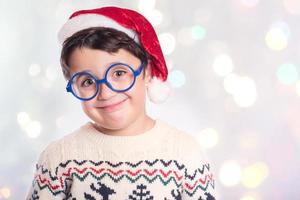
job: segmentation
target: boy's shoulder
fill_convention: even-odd
[[[65,147],[67,146],[70,148],[74,147],[75,149],[76,141],[80,140],[80,136],[82,132],[82,128],[86,127],[86,123],[78,128],[70,132],[61,138],[55,139],[48,143],[46,147],[43,150],[39,157],[39,163],[43,164],[44,165],[50,165],[54,167],[55,166],[63,160],[65,159]]]

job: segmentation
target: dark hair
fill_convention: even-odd
[[[121,49],[127,50],[129,52],[133,55],[141,60],[147,67],[149,56],[144,49],[125,33],[112,28],[100,27],[94,27],[79,31],[74,34],[68,38],[64,41],[61,53],[60,61],[63,73],[66,80],[70,79],[70,74],[69,59],[72,53],[76,48],[80,48],[84,47],[92,49],[96,49],[105,51],[109,53],[114,53]]]

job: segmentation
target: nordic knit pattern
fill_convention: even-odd
[[[75,200],[191,200],[215,200],[215,182],[210,165],[206,160],[199,145],[192,136],[179,130],[160,120],[156,120],[155,126],[144,133],[130,136],[113,136],[104,134],[95,129],[91,122],[87,123],[68,135],[59,140],[52,142],[41,154],[37,164],[33,182],[28,194],[27,200],[60,200],[64,199]]]

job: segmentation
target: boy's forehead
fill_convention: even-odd
[[[87,68],[91,66],[99,65],[103,66],[115,61],[116,58],[117,57],[112,55],[107,52],[100,50],[95,50],[87,48],[76,48],[71,54],[69,59],[69,63],[72,67],[77,68]]]
[[[110,62],[105,65],[83,65],[71,67],[71,74],[74,74],[80,72],[87,72],[93,74],[97,76],[103,76],[108,68],[112,65],[116,63],[117,62]]]
[[[117,60],[119,61],[107,63],[106,65],[95,65],[77,66],[78,67],[74,66],[73,69],[71,66],[71,75],[74,75],[76,73],[83,72],[87,72],[92,74],[100,78],[104,76],[104,75],[110,67],[118,63],[123,64],[124,67],[124,64],[129,66],[134,70],[136,70],[137,67],[129,64],[122,60]]]
[[[134,69],[137,69],[139,64],[140,64],[140,60],[125,50],[121,49],[114,53],[110,53],[102,50],[85,48],[78,48],[74,50],[74,51],[71,55],[69,60],[69,64],[71,75],[72,75],[79,72],[86,71],[94,74],[97,76],[102,77],[105,73],[108,68],[113,64],[118,63],[122,63],[126,64],[130,66]]]

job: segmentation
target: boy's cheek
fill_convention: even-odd
[[[81,105],[83,110],[88,112],[92,110],[93,109],[95,109],[95,107],[93,103],[89,101],[85,101],[87,102],[81,102]]]
[[[82,101],[81,104],[82,108],[87,108],[92,106],[90,104],[89,101]]]

